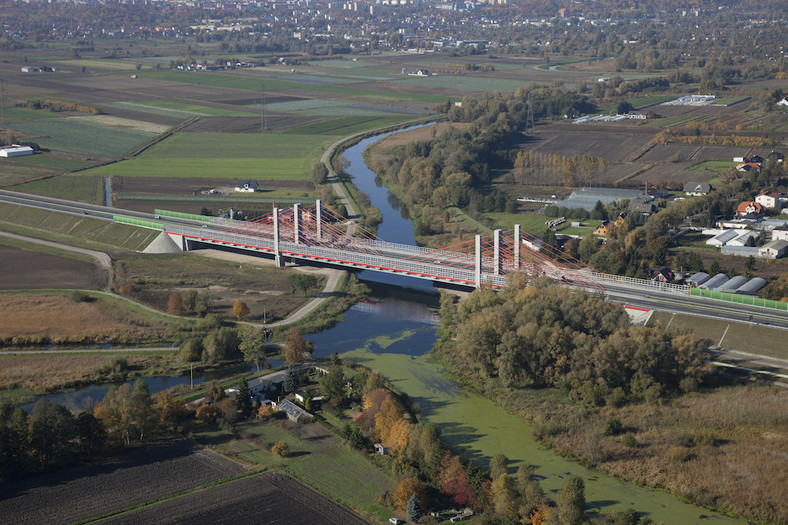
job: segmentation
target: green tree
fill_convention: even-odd
[[[341,365],[335,364],[330,367],[329,373],[320,378],[320,385],[322,393],[325,395],[331,405],[335,407],[341,406],[345,401],[347,396],[346,387],[346,380]]]
[[[295,391],[299,388],[299,379],[297,369],[292,365],[287,368],[283,385],[284,391],[287,393],[291,393]]]
[[[238,409],[242,414],[243,418],[247,418],[252,413],[252,402],[247,383],[243,378],[239,382],[237,388],[238,390],[236,394],[236,402]]]
[[[15,478],[28,470],[29,430],[28,417],[24,410],[4,400],[0,400],[0,481]]]
[[[556,498],[558,519],[560,524],[571,525],[581,523],[584,517],[586,503],[584,491],[584,483],[581,477],[574,476],[568,479],[564,487],[558,494]]]
[[[407,519],[413,522],[418,522],[421,518],[423,514],[423,510],[420,502],[415,492],[414,492],[409,499],[406,507]]]
[[[315,275],[303,273],[295,273],[289,276],[288,281],[290,288],[293,293],[299,292],[303,292],[304,296],[310,290],[316,287],[318,281]]]
[[[494,480],[507,473],[507,467],[508,459],[504,454],[499,454],[490,459],[490,465],[491,479]]]
[[[209,362],[215,362],[230,359],[238,352],[239,342],[237,330],[229,327],[222,327],[210,333],[203,341],[204,350],[202,356],[203,360]]]
[[[239,349],[244,356],[245,361],[250,362],[254,362],[259,373],[260,370],[260,360],[265,358],[265,345],[267,338],[267,330],[264,328],[259,328],[251,326],[244,326],[239,331]]]
[[[36,460],[37,464],[43,467],[54,465],[61,465],[70,461],[74,451],[72,443],[76,438],[77,434],[76,420],[69,410],[63,406],[44,399],[34,405],[30,420],[30,429],[29,433],[31,454]]]

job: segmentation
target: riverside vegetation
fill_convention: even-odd
[[[482,288],[457,306],[449,297],[442,298],[440,340],[432,353],[467,386],[502,404],[505,408],[537,423],[536,435],[559,452],[635,483],[667,489],[700,505],[719,509],[754,520],[785,523],[788,516],[788,474],[782,466],[788,440],[788,425],[783,413],[788,396],[783,389],[760,385],[724,385],[703,364],[704,343],[690,333],[667,332],[660,327],[631,327],[622,308],[610,304],[600,296],[566,289],[540,281],[514,280],[509,287],[497,293]]]

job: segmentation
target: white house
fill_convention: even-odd
[[[700,196],[708,194],[712,189],[711,185],[706,182],[688,182],[684,184],[683,190],[685,194],[692,196]]]
[[[782,204],[781,195],[777,193],[772,192],[768,193],[764,193],[760,194],[755,197],[755,202],[759,204],[763,207],[772,209],[776,208]]]
[[[760,257],[776,259],[788,254],[788,241],[784,240],[773,240],[758,249]]]
[[[235,192],[253,192],[257,191],[258,187],[258,183],[256,181],[248,180],[242,180],[237,183],[235,188]]]
[[[3,146],[0,150],[0,157],[16,157],[21,156],[32,155],[34,152],[33,148],[27,146],[13,145],[8,146]]]
[[[772,230],[772,240],[784,240],[788,241],[788,227],[784,226],[778,226]]]

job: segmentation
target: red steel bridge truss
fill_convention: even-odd
[[[385,272],[467,287],[493,286],[502,287],[513,273],[524,272],[531,276],[546,276],[570,285],[602,290],[592,269],[562,251],[544,244],[537,238],[521,230],[519,224],[509,230],[496,230],[491,234],[439,249],[433,249],[385,241],[325,207],[318,201],[313,205],[279,209],[248,221],[212,218],[207,228],[167,225],[164,230],[172,236],[180,236],[187,241],[226,246],[272,255],[280,266],[288,259],[299,261],[312,261],[345,267]]]

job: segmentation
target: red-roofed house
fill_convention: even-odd
[[[746,215],[750,213],[762,213],[762,205],[754,201],[744,201],[738,205],[736,212],[737,216],[742,216]]]
[[[761,168],[761,165],[755,162],[741,162],[734,167],[740,172],[748,172],[753,170],[759,172]]]

